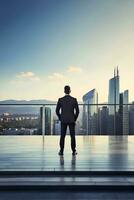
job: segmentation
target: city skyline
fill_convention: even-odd
[[[134,89],[132,84],[134,71],[134,62],[133,55],[134,47],[133,43],[134,39],[133,33],[134,29],[134,23],[133,25],[134,15],[133,10],[134,2],[130,0],[98,1],[88,0],[82,1],[78,0],[68,1],[53,1],[41,0],[37,1],[33,0],[26,1],[8,0],[0,0],[0,13],[2,20],[0,23],[0,43],[0,100],[11,99],[42,99],[57,100],[59,96],[63,96],[63,88],[65,84],[71,85],[72,91],[72,95],[77,97],[78,100],[82,100],[82,95],[96,87],[99,95],[99,102],[107,102],[108,90],[108,81],[112,75],[114,67],[118,65],[120,70],[121,84],[120,90],[123,91],[127,88],[129,91],[130,102],[134,100]]]

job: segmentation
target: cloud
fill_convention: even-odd
[[[56,73],[52,73],[54,74],[48,76],[48,79],[51,80],[58,81],[56,80],[60,81],[65,79],[65,76],[63,74],[55,72]]]
[[[21,72],[18,74],[16,76],[18,80],[27,80],[34,81],[38,81],[41,79],[32,72],[30,71],[27,72]]]
[[[48,78],[48,79],[54,83],[62,83],[60,82],[65,83],[70,83],[72,81],[72,77],[69,76],[72,75],[74,73],[80,73],[82,72],[82,68],[74,66],[69,66],[65,68],[63,72],[62,70],[62,73],[58,72],[55,72],[49,75]],[[74,81],[74,76],[73,79]]]
[[[40,81],[40,78],[32,72],[30,71],[26,71],[28,72],[21,72],[17,74],[15,79],[10,81],[11,84],[20,84],[18,85],[32,82],[34,82]]]
[[[82,68],[74,66],[68,66],[67,71],[68,72],[78,73],[82,72]]]

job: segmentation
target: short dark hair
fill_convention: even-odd
[[[65,94],[69,94],[71,90],[70,86],[68,85],[67,84],[64,88],[64,90]]]

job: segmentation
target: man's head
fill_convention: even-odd
[[[71,93],[71,89],[70,86],[66,85],[64,88],[64,93],[66,94],[70,94]]]

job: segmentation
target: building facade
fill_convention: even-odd
[[[84,103],[83,108],[83,130],[85,134],[94,135],[98,134],[98,94],[96,90],[97,89],[94,89],[90,91],[83,96],[83,105]],[[92,104],[96,104],[97,105],[92,105]]]

